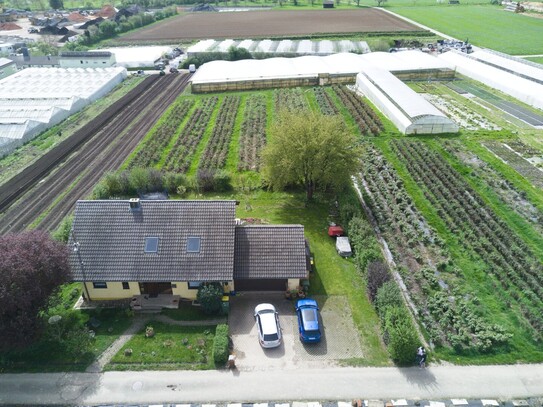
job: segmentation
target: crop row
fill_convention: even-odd
[[[378,135],[383,129],[383,125],[380,119],[373,109],[358,96],[353,92],[349,91],[345,86],[334,85],[333,89],[342,102],[346,107],[357,124],[362,134],[367,135]]]
[[[533,165],[528,161],[512,150],[501,143],[497,142],[487,142],[489,143],[484,143],[485,147],[507,163],[520,174],[533,184],[535,186],[539,188],[543,188],[543,172]]]
[[[442,140],[441,143],[444,149],[465,165],[470,167],[472,174],[485,181],[488,186],[502,199],[505,204],[528,222],[532,224],[540,233],[543,233],[543,212],[527,200],[524,191],[519,190],[488,164],[466,148],[459,140]]]
[[[141,167],[150,167],[157,163],[160,159],[162,153],[177,130],[180,124],[194,104],[193,99],[185,99],[180,102],[177,102],[162,120],[149,139],[145,143],[143,147],[137,153],[130,163],[128,168]]]
[[[543,329],[543,272],[542,267],[526,244],[486,205],[482,199],[452,167],[436,152],[430,149],[420,142],[395,140],[392,144],[394,150],[405,164],[409,172],[417,183],[425,186],[425,196],[437,210],[438,214],[465,247],[477,253],[489,266],[488,273],[497,293],[505,291],[508,295],[503,294],[502,300],[511,305],[514,300],[531,329],[534,340],[541,340]]]
[[[300,111],[308,109],[307,101],[303,92],[301,88],[278,88],[280,89],[275,89],[273,93],[274,97],[274,107],[275,111],[285,110],[292,111]]]
[[[193,155],[198,145],[204,134],[213,111],[218,101],[218,97],[210,97],[202,100],[201,105],[196,108],[192,114],[170,152],[166,160],[164,167],[165,171],[180,172],[186,172],[190,166]]]
[[[314,87],[313,90],[317,103],[322,114],[327,115],[334,115],[338,114],[338,110],[334,102],[331,97],[326,91],[323,87]]]
[[[239,108],[241,96],[226,96],[221,105],[215,121],[215,125],[212,132],[199,163],[199,168],[212,169],[218,169],[224,166],[228,153],[228,151],[234,128],[236,116]]]
[[[246,103],[243,122],[242,121],[239,143],[239,153],[238,170],[241,171],[247,170],[258,171],[260,167],[260,153],[266,142],[266,124],[267,120],[266,99],[263,95],[253,95],[247,98]]]
[[[381,232],[387,241],[396,261],[406,272],[402,274],[411,298],[419,310],[419,316],[435,344],[453,347],[457,350],[469,348],[485,351],[496,345],[506,342],[510,336],[503,328],[491,325],[479,315],[476,295],[466,293],[453,286],[457,279],[455,275],[451,276],[451,272],[460,272],[450,259],[444,243],[419,212],[405,189],[403,182],[395,170],[386,160],[375,147],[367,146],[362,158],[364,164],[360,180],[364,187],[369,205]]]

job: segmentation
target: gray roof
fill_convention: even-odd
[[[9,59],[0,57],[0,68],[14,64],[14,61],[13,61]]]
[[[303,225],[254,225],[250,226],[236,226],[236,233],[234,268],[234,279],[257,279],[306,278],[308,273],[306,265],[305,250],[304,229]]]
[[[28,57],[20,56],[15,56],[7,58],[16,63],[17,67],[32,66],[59,66],[59,58],[56,56],[32,56]]]
[[[132,211],[128,200],[104,200],[100,201],[77,201],[72,234],[69,241],[70,253],[70,261],[74,281],[126,281],[149,282],[201,281],[232,281],[234,258],[235,219],[235,201],[192,201],[188,200],[140,201],[141,209]],[[146,237],[159,237],[158,253],[144,253]],[[200,251],[196,253],[187,253],[187,237],[200,237]]]
[[[111,57],[112,53],[108,51],[65,51],[60,53],[60,57],[63,58],[107,58]]]

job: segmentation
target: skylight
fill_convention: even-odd
[[[157,253],[158,249],[159,238],[157,237],[147,237],[145,240],[145,245],[144,252],[147,253]]]
[[[187,252],[190,253],[199,253],[200,251],[200,237],[188,237],[187,240]]]

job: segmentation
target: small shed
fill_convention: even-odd
[[[323,8],[334,8],[334,1],[330,0],[327,0],[323,1]]]

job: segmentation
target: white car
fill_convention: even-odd
[[[352,251],[348,237],[341,236],[336,238],[336,249],[339,255],[343,257],[349,257],[352,255]]]
[[[275,308],[272,304],[264,303],[256,306],[254,315],[256,322],[259,338],[260,345],[264,348],[272,348],[280,346],[282,337],[278,314]]]

